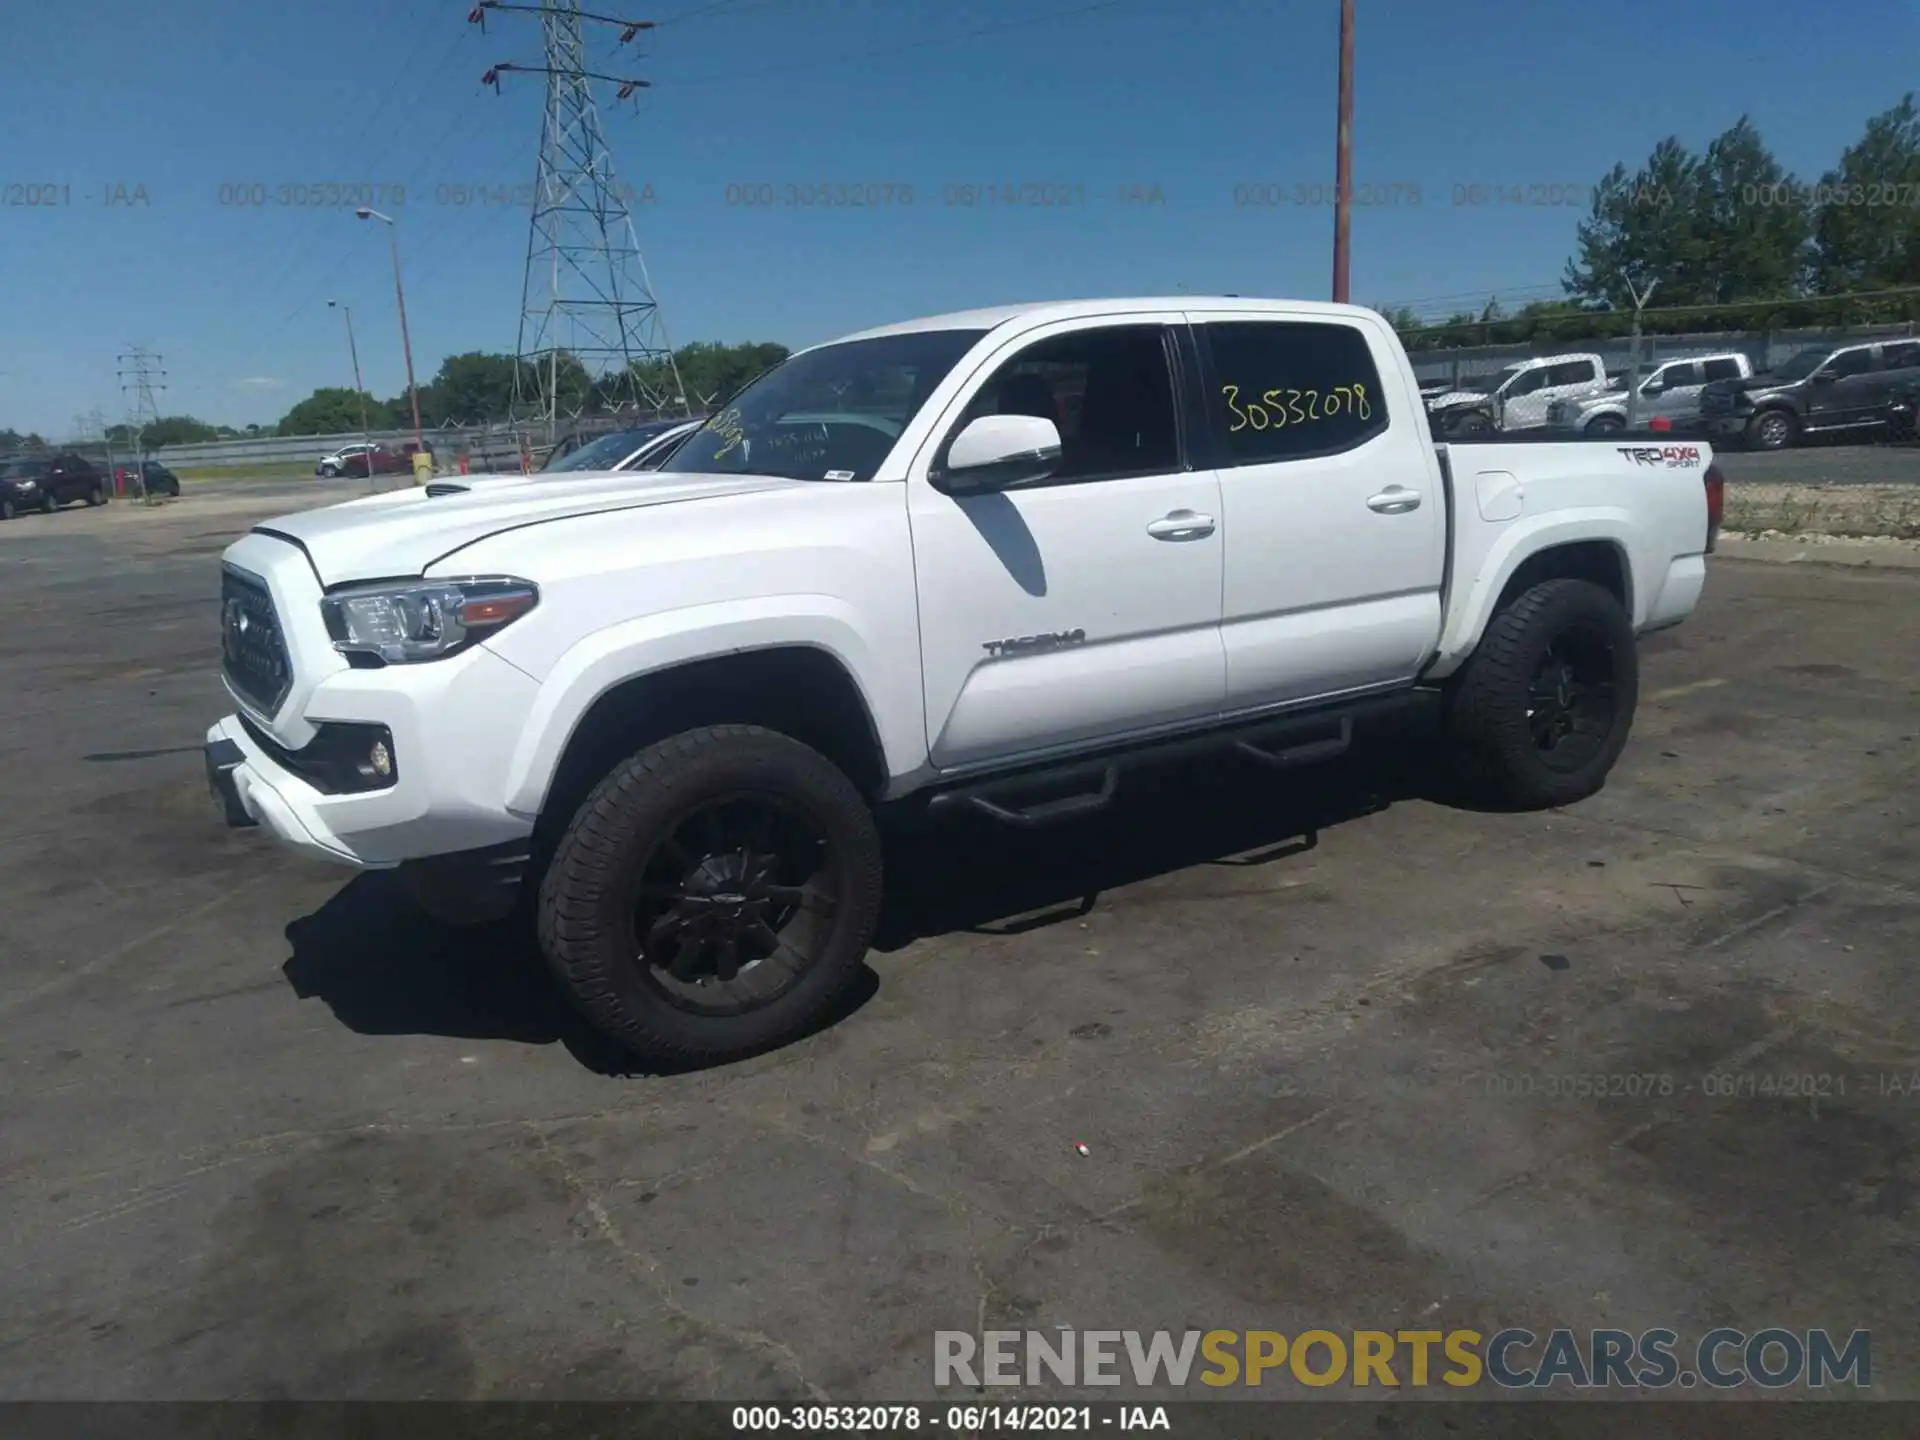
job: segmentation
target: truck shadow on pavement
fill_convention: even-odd
[[[1252,766],[1182,767],[1142,776],[1097,816],[1030,832],[961,820],[936,826],[887,826],[888,895],[873,949],[883,954],[922,940],[958,932],[1017,934],[1090,913],[1107,891],[1200,864],[1251,866],[1277,862],[1312,849],[1321,830],[1375,812],[1420,792],[1417,780],[1359,759],[1311,770],[1267,774]],[[420,1034],[543,1045],[559,1042],[590,1071],[615,1078],[657,1074],[593,1031],[565,999],[539,955],[525,920],[460,931],[441,926],[416,909],[392,875],[374,871],[355,878],[317,910],[286,927],[292,952],[282,971],[300,999],[320,998],[346,1028],[368,1036]],[[819,1030],[840,1024],[876,994],[883,979],[869,966]]]

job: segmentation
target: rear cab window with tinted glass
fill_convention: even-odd
[[[1355,326],[1333,322],[1303,321],[1209,322],[1200,328],[1209,352],[1210,378],[1207,402],[1224,468],[1335,454],[1358,447],[1388,429],[1388,414],[1381,380],[1365,335]]]

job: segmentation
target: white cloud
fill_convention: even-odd
[[[277,389],[284,388],[286,381],[275,377],[247,377],[234,382],[238,387],[254,389]]]

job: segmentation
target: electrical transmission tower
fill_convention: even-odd
[[[595,73],[587,68],[584,23],[616,26],[623,45],[654,24],[584,12],[576,0],[544,0],[536,5],[479,0],[468,17],[484,29],[487,11],[522,11],[540,16],[545,52],[545,65],[496,64],[482,79],[498,91],[504,73],[544,75],[545,101],[517,345],[515,408],[551,424],[582,403],[580,366],[611,408],[686,413],[687,400],[635,231],[626,191],[619,185],[590,86],[594,80],[613,85],[622,101],[649,82]]]
[[[135,452],[133,469],[139,485],[141,499],[146,499],[146,493],[143,462],[147,454],[145,439],[147,428],[160,419],[154,391],[165,391],[165,373],[161,365],[161,356],[141,346],[132,346],[119,356],[121,389],[129,396],[129,422]]]

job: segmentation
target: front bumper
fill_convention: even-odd
[[[208,731],[204,747],[206,770],[214,800],[229,828],[266,827],[277,839],[307,854],[360,868],[377,868],[356,854],[350,843],[331,829],[318,802],[328,799],[296,776],[276,764],[247,733],[237,715],[226,717]]]

